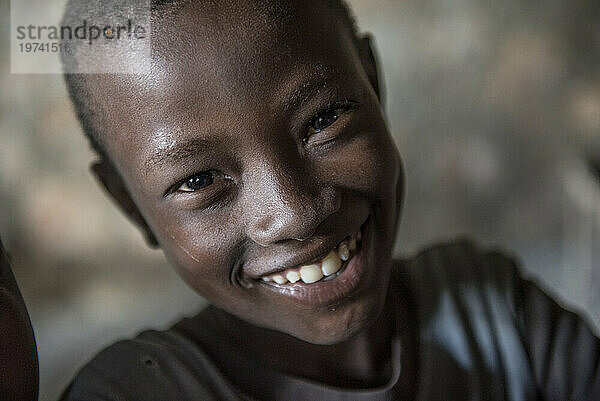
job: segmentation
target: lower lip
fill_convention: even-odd
[[[302,306],[313,308],[318,307],[331,307],[338,303],[343,299],[351,297],[358,291],[362,284],[366,284],[368,269],[368,253],[371,229],[370,228],[371,219],[368,218],[361,228],[362,239],[359,250],[349,261],[341,274],[330,280],[324,280],[310,284],[299,282],[292,284],[279,285],[271,282],[259,282],[259,285],[269,290],[288,297],[292,299]]]

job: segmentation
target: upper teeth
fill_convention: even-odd
[[[261,279],[267,282],[274,282],[278,284],[295,283],[301,280],[306,284],[314,283],[320,280],[324,277],[329,277],[339,272],[342,267],[343,263],[351,259],[352,253],[356,251],[357,247],[357,242],[360,242],[360,232],[343,241],[323,259],[319,262],[290,269],[267,276],[263,276]]]
[[[332,250],[323,260],[321,265],[321,269],[324,275],[328,276],[335,273],[340,270],[342,264],[341,255],[340,257]]]
[[[349,249],[347,245],[345,244],[341,244],[338,250],[340,259],[343,261],[347,261],[349,258]]]
[[[298,281],[301,277],[299,272],[295,271],[289,271],[285,276],[288,281],[292,283],[294,283]]]
[[[321,269],[318,265],[314,264],[313,265],[303,266],[300,269],[300,276],[303,282],[308,283],[313,283],[319,281],[324,275]]]

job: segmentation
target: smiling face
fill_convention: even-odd
[[[384,304],[389,280],[394,229],[397,218],[401,172],[400,159],[385,124],[374,83],[376,79],[367,49],[358,49],[349,32],[323,2],[246,2],[222,1],[217,5],[193,3],[163,20],[153,33],[156,39],[153,60],[135,59],[144,73],[134,77],[89,76],[88,84],[101,104],[100,113],[106,118],[104,145],[121,177],[101,171],[101,178],[131,213],[133,205],[123,200],[130,196],[159,244],[184,280],[196,291],[221,308],[259,326],[275,329],[312,343],[327,344],[343,341],[374,321]],[[121,181],[128,194],[117,189]]]

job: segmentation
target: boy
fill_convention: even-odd
[[[468,400],[600,399],[599,341],[578,317],[560,308],[533,284],[522,279],[511,261],[495,252],[484,252],[465,241],[433,247],[410,260],[392,261],[391,251],[401,204],[403,183],[401,161],[382,116],[377,69],[368,38],[357,35],[348,11],[339,1],[215,0],[153,3],[151,53],[111,54],[110,48],[88,46],[64,55],[65,66],[100,63],[125,63],[138,74],[66,75],[68,87],[85,131],[100,155],[92,170],[121,207],[144,232],[150,244],[160,246],[183,279],[213,304],[192,319],[185,319],[166,332],[150,331],[107,348],[84,368],[65,392],[64,400],[431,400],[435,399]],[[81,1],[68,5],[65,21],[81,18]]]

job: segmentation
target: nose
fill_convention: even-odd
[[[339,210],[341,202],[340,193],[332,186],[320,185],[305,172],[280,167],[276,168],[263,167],[253,175],[253,183],[249,189],[248,200],[249,220],[247,224],[247,234],[254,242],[265,247],[278,242],[288,240],[304,240],[310,238],[325,219]]]

